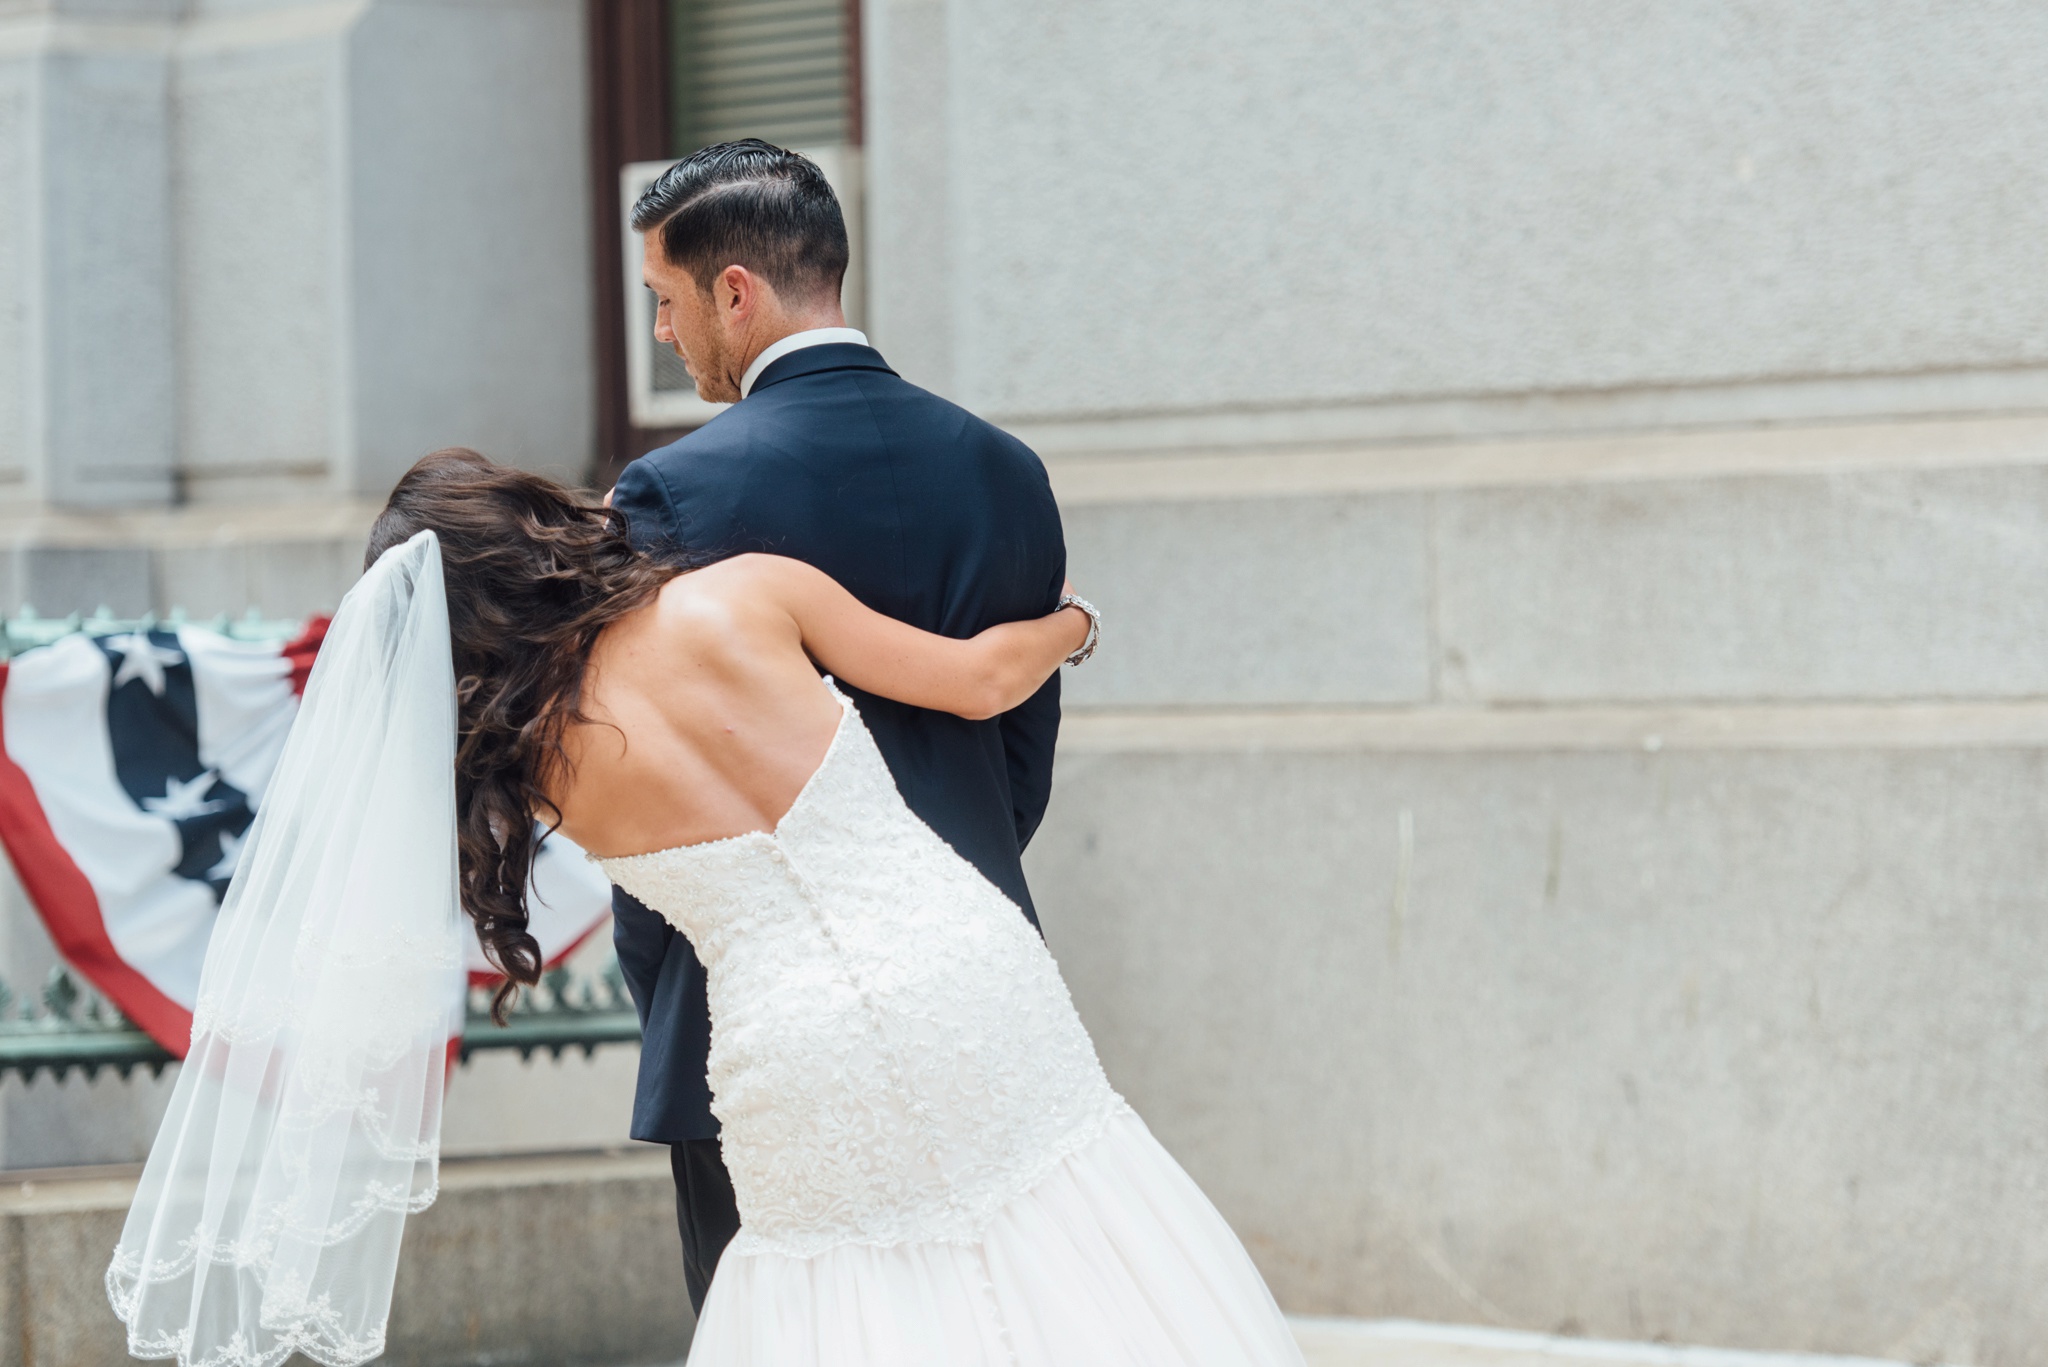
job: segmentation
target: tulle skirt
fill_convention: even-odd
[[[913,1243],[883,1247],[844,1245],[806,1259],[771,1253],[725,1255],[710,1287],[687,1367],[1299,1367],[1303,1359],[1275,1302],[1228,1224],[1134,1113],[1115,1116],[1102,1135],[1001,1211],[979,1244]]]

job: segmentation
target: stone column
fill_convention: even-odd
[[[574,482],[588,470],[595,429],[583,35],[579,0],[0,0],[0,609],[235,612],[254,606],[275,616],[331,607],[355,574],[368,514],[411,460],[438,446],[464,445]]]
[[[0,469],[14,475],[30,495],[51,506],[86,508],[166,504],[175,495],[174,218],[171,208],[169,27],[182,7],[176,0],[129,0],[125,3],[50,0],[14,9],[0,52],[0,195],[13,206],[0,219],[0,328],[9,334],[0,351],[10,373],[0,378]]]

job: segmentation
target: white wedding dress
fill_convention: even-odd
[[[742,1223],[712,1282],[690,1355],[691,1367],[1246,1367],[1303,1361],[1275,1302],[1226,1222],[1109,1085],[1047,949],[1015,907],[907,808],[859,715],[835,688],[844,715],[824,759],[775,830],[600,862],[610,877],[686,933],[706,967],[713,1031],[709,1074]]]
[[[1269,1293],[1224,1221],[1108,1085],[1048,953],[1018,911],[906,808],[861,719],[841,696],[842,718],[824,759],[775,831],[604,862],[610,875],[685,931],[708,969],[714,1036],[709,1068],[743,1226],[716,1273],[691,1353],[693,1367],[1293,1367],[1303,1361]],[[435,1200],[443,1084],[462,1015],[464,935],[455,845],[456,691],[438,538],[428,530],[383,554],[340,604],[209,943],[189,1050],[105,1278],[134,1357],[176,1359],[185,1367],[282,1367],[295,1353],[331,1367],[358,1367],[382,1355],[406,1218]]]

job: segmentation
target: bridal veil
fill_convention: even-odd
[[[439,542],[430,530],[383,554],[338,609],[208,946],[188,1052],[106,1279],[135,1357],[176,1359],[190,1367],[275,1367],[296,1351],[330,1367],[351,1367],[381,1354],[405,1216],[430,1204],[436,1194],[440,1113],[450,1047],[461,1027],[464,946],[455,839],[455,690]]]

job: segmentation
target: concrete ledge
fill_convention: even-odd
[[[1299,1317],[1291,1321],[1310,1367],[1899,1367],[1889,1359],[1772,1353],[1590,1339],[1401,1320],[1368,1321]]]
[[[90,612],[103,604],[121,616],[181,609],[201,619],[223,612],[237,617],[252,607],[271,617],[291,617],[332,610],[360,572],[363,547],[381,502],[335,498],[318,502],[200,505],[153,511],[78,513],[0,506],[0,612],[28,604],[47,617]]]
[[[447,1163],[440,1202],[409,1228],[385,1363],[440,1367],[531,1362],[623,1367],[655,1360],[680,1365],[690,1332],[673,1235],[666,1155],[650,1149],[615,1153]],[[132,1167],[15,1175],[0,1192],[0,1363],[7,1367],[111,1367],[126,1362],[120,1331],[99,1290],[102,1269],[133,1193],[137,1171]],[[1311,1367],[1895,1367],[1890,1360],[1627,1343],[1415,1321],[1298,1317],[1291,1320]]]
[[[2011,427],[2013,461],[1952,468],[1829,470],[1796,467],[1704,478],[1572,479],[1450,488],[1310,491],[1301,485],[1177,500],[1162,486],[1135,500],[1068,501],[1067,539],[1072,577],[1103,607],[1109,629],[1101,654],[1065,684],[1072,707],[1313,707],[1442,703],[1477,705],[2006,699],[2048,697],[2048,605],[2017,588],[2048,570],[2048,427],[2027,438]],[[1797,449],[1787,433],[1744,437]],[[1237,473],[1254,476],[1264,467],[1248,456]],[[1911,425],[1869,437],[1880,446]],[[1842,437],[1806,428],[1802,441]]]
[[[1045,455],[1077,456],[1364,443],[1385,443],[1708,428],[1953,418],[1988,414],[2039,413],[2048,406],[2048,368],[2033,366],[1683,384],[1380,398],[1344,401],[1065,414],[985,413]]]
[[[0,547],[57,546],[87,548],[122,547],[184,548],[244,544],[296,543],[342,539],[364,540],[384,501],[337,496],[318,500],[188,505],[176,508],[86,512],[46,508],[26,500],[11,506],[0,502]]]
[[[1589,1339],[1403,1320],[1363,1320],[1311,1317],[1289,1317],[1309,1367],[1904,1367],[1892,1360],[1801,1354],[1786,1354]],[[686,1367],[680,1361],[667,1367]]]
[[[1224,451],[1169,450],[1142,454],[1048,454],[1047,462],[1056,493],[1065,507],[1127,502],[1224,500],[1492,487],[1717,478],[1765,475],[1982,468],[2040,464],[2048,460],[2048,419],[2029,415],[1615,434],[1289,446],[1255,445]]]
[[[1059,749],[1063,755],[1281,752],[1496,753],[1693,750],[1880,750],[2010,748],[2033,749],[2048,746],[2048,700],[2023,702],[1775,705],[1480,707],[1441,706],[1315,709],[1071,710],[1063,720]]]
[[[386,1362],[395,1367],[479,1367],[483,1364],[585,1364],[621,1367],[676,1358],[686,1351],[692,1320],[684,1288],[666,1151],[640,1147],[609,1153],[444,1162],[440,1199],[408,1225],[395,1295]],[[122,1328],[107,1306],[101,1280],[134,1192],[137,1168],[13,1175],[0,1192],[0,1367],[112,1367],[128,1361]]]

